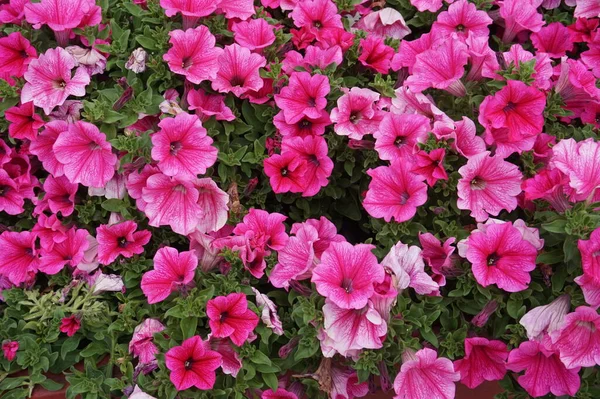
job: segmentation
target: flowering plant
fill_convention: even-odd
[[[31,397],[38,385],[53,391],[62,387],[49,373],[66,375],[66,398],[249,398],[253,399],[358,398],[378,390],[392,391],[397,399],[453,399],[457,383],[473,389],[486,381],[499,381],[504,391],[497,398],[560,396],[600,397],[600,197],[600,88],[600,4],[595,0],[194,0],[0,0],[0,262],[1,324],[0,391],[6,399]]]

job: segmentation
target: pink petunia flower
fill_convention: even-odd
[[[249,49],[242,47],[236,43],[225,47],[223,52],[218,59],[218,70],[216,78],[212,82],[212,89],[222,93],[232,92],[238,98],[249,91],[257,91],[263,87],[264,84],[258,70],[266,65],[266,60],[262,55],[251,53]]]
[[[316,266],[315,249],[314,247],[319,238],[319,233],[315,228],[309,225],[304,225],[295,230],[284,248],[278,251],[278,262],[274,267],[269,276],[269,280],[274,287],[289,289],[291,280],[298,281],[307,279],[312,276],[312,269]]]
[[[31,61],[24,75],[26,82],[21,93],[21,102],[26,103],[32,101],[35,106],[42,108],[48,116],[54,107],[62,105],[69,96],[72,95],[81,97],[85,95],[85,88],[90,82],[90,77],[83,68],[78,68],[72,76],[72,71],[75,67],[75,59],[65,50],[61,48],[50,49],[36,59]]]
[[[282,336],[284,334],[283,327],[281,321],[278,316],[277,311],[277,307],[273,301],[265,294],[260,293],[258,290],[253,287],[250,287],[255,295],[256,304],[259,309],[261,313],[261,319],[265,326],[272,330],[274,334]]]
[[[202,341],[201,337],[194,336],[183,341],[181,346],[172,347],[165,355],[165,362],[167,367],[170,371],[170,380],[178,391],[185,390],[192,387],[202,390],[209,390],[213,388],[216,380],[216,375],[215,370],[221,366],[222,361],[222,357],[219,353],[209,349],[207,342]]]
[[[4,169],[0,169],[0,211],[3,211],[10,215],[17,215],[24,212],[24,204],[25,196],[19,189],[19,184],[13,179],[10,176]]]
[[[215,46],[216,39],[206,26],[200,26],[194,29],[189,29],[185,31],[180,30],[176,30],[169,32],[170,39],[169,42],[172,46],[167,53],[163,55],[163,59],[168,63],[171,71],[178,74],[183,75],[192,83],[198,84],[206,80],[213,81],[216,77],[220,67],[219,58],[223,53],[222,49]]]
[[[459,247],[462,256],[467,258],[472,263],[472,270],[476,280],[484,287],[493,284],[509,292],[518,292],[526,289],[531,279],[529,272],[535,269],[537,253],[536,247],[524,237],[521,233],[511,222],[499,224],[492,223],[486,226],[485,230],[472,232],[468,239],[468,247],[464,253]]]
[[[425,11],[436,12],[442,7],[442,0],[410,0],[410,3],[415,7],[421,12]],[[447,3],[451,3],[455,0],[446,0]]]
[[[592,197],[600,185],[600,176],[595,172],[600,165],[600,144],[593,139],[588,139],[578,142],[571,138],[561,140],[552,149],[552,158],[550,159],[549,166],[557,169],[568,177],[569,185],[574,191],[570,194],[570,199],[574,201],[581,201]]]
[[[219,254],[220,250],[215,247],[214,242],[216,239],[229,236],[233,230],[233,226],[225,225],[224,227],[217,231],[208,234],[202,233],[197,230],[189,235],[190,243],[189,249],[195,252],[199,260],[199,268],[205,273],[209,272],[218,266],[223,259]]]
[[[555,332],[559,331],[565,316],[569,311],[570,305],[570,297],[567,293],[557,298],[548,305],[538,306],[527,312],[518,322],[526,329],[528,339],[533,340],[542,341],[546,334],[553,336]]]
[[[273,118],[273,123],[278,130],[282,137],[296,137],[319,136],[323,135],[325,132],[325,128],[331,124],[329,113],[325,110],[322,110],[319,118],[310,118],[305,116],[296,123],[290,124],[286,122],[283,111],[279,111]]]
[[[412,171],[423,177],[429,186],[433,187],[438,180],[448,180],[448,176],[444,168],[443,162],[445,155],[445,149],[439,148],[427,153],[424,151],[419,151],[415,156]]]
[[[230,200],[229,195],[218,187],[216,183],[210,178],[195,179],[194,185],[199,194],[197,202],[203,212],[199,222],[196,226],[196,231],[203,233],[208,233],[220,230],[227,222],[229,209],[228,204]]]
[[[539,52],[535,55],[528,51],[524,50],[520,44],[513,44],[509,51],[503,53],[503,57],[507,65],[512,65],[515,71],[519,71],[522,64],[535,59],[534,73],[531,75],[534,79],[533,86],[546,90],[550,88],[552,84],[550,79],[552,78],[553,74],[552,61],[546,53]],[[498,79],[498,75],[495,74],[495,70],[493,74],[484,71],[484,75],[491,78]]]
[[[211,15],[216,9],[220,2],[219,1],[197,0],[191,2],[187,0],[160,0],[160,6],[165,10],[165,14],[169,17],[174,17],[177,13],[181,13],[183,18],[183,25],[184,29],[193,28],[199,18]]]
[[[441,35],[450,35],[455,32],[460,39],[464,40],[471,34],[475,36],[489,37],[489,32],[488,25],[492,24],[492,20],[486,12],[478,10],[476,5],[466,0],[458,0],[448,7],[448,10],[439,14],[436,20],[431,27],[431,31]]]
[[[304,179],[307,165],[305,161],[294,156],[294,154],[288,152],[284,154],[274,154],[264,160],[264,172],[269,178],[269,182],[274,193],[278,194],[290,192],[293,193],[299,193],[303,191]]]
[[[438,358],[436,351],[428,348],[424,348],[414,353],[411,349],[407,349],[402,356],[403,362],[400,371],[394,382],[394,389],[398,398],[423,399],[453,399],[455,396],[455,382],[460,380],[460,374],[454,370],[454,366],[450,360],[445,358]]]
[[[400,161],[393,161],[391,166],[381,166],[374,169],[370,169],[366,172],[372,179],[369,185],[363,204],[364,207],[371,216],[377,218],[383,218],[387,223],[392,219],[398,222],[403,222],[411,219],[416,213],[417,207],[423,205],[427,200],[427,185],[416,175],[410,172],[410,165]]]
[[[216,162],[218,150],[212,146],[213,140],[207,136],[207,132],[197,116],[185,113],[181,113],[172,118],[165,118],[159,124],[160,130],[152,136],[152,158],[158,161],[158,167],[165,175],[185,179],[193,178],[203,173]]]
[[[566,55],[566,53],[572,51],[574,43],[571,39],[571,35],[569,29],[560,22],[553,22],[542,28],[537,32],[531,34],[531,41],[538,52],[546,53],[553,58],[559,58]]]
[[[341,89],[344,93],[337,101],[337,107],[332,110],[330,116],[331,120],[334,124],[334,130],[338,135],[347,136],[353,139],[360,139],[365,135],[375,133],[383,116],[381,112],[376,109],[375,104],[379,99],[380,95],[372,90],[355,87],[349,89]]]
[[[567,395],[572,396],[579,390],[580,384],[580,379],[578,375],[579,367],[567,369],[560,359],[557,352],[547,343],[543,343],[535,341],[527,341],[522,343],[518,348],[512,350],[509,355],[506,367],[510,370],[516,372],[525,371],[524,375],[518,377],[517,381],[531,396],[536,397],[544,396],[550,393],[557,396]]]
[[[245,294],[241,293],[233,293],[226,296],[220,296],[208,301],[206,310],[212,335],[218,338],[225,338],[229,337],[234,344],[241,347],[246,341],[258,324],[259,318],[252,310],[248,309],[248,302]]]
[[[32,102],[29,102],[24,104],[10,108],[5,111],[5,118],[12,124],[9,124],[9,136],[13,138],[22,140],[24,139],[35,140],[37,136],[39,129],[44,126],[44,122],[41,117],[34,112],[34,106]]]
[[[141,211],[145,211],[147,203],[142,199],[143,193],[143,189],[146,187],[148,178],[153,175],[161,173],[157,167],[150,165],[146,164],[140,172],[134,171],[127,176],[127,180],[125,184],[128,193],[130,197],[136,200],[136,204],[137,208]]]
[[[235,378],[243,366],[242,363],[242,359],[229,339],[216,338],[212,335],[209,339],[209,345],[211,349],[219,353],[222,357],[222,363],[220,367],[225,374],[230,375]]]
[[[4,358],[8,360],[10,363],[16,356],[17,352],[19,348],[19,342],[17,341],[13,341],[7,340],[9,341],[4,341],[2,344],[2,349]]]
[[[588,305],[597,310],[600,306],[600,283],[597,278],[588,274],[584,273],[584,274],[575,278],[574,282],[579,285],[582,291],[583,291],[584,299]]]
[[[591,277],[600,283],[600,228],[596,228],[591,234],[589,240],[578,240],[578,245],[577,245],[581,255],[583,272]]]
[[[388,37],[400,40],[412,32],[407,25],[402,15],[397,10],[387,7],[376,11],[371,11],[360,20],[357,24],[357,28],[361,29],[371,34],[384,38]]]
[[[81,317],[78,315],[70,315],[72,316],[62,318],[61,323],[59,330],[64,333],[69,337],[74,336],[76,332],[80,330],[81,324]]]
[[[374,292],[374,284],[381,283],[384,278],[384,270],[372,253],[374,246],[365,244],[352,245],[346,242],[337,242],[331,244],[321,257],[321,263],[316,266],[313,271],[312,281],[315,285],[318,292],[338,307],[345,309],[363,309]]]
[[[416,57],[420,54],[431,49],[436,42],[442,38],[435,32],[426,33],[422,35],[417,39],[409,41],[410,40],[403,40],[400,45],[399,51],[392,58],[390,66],[392,70],[396,71],[404,67],[408,69],[409,74],[413,74],[413,67],[416,62]]]
[[[153,342],[154,334],[164,330],[165,326],[156,319],[149,318],[144,320],[141,324],[137,325],[134,330],[131,341],[129,343],[129,352],[134,357],[138,357],[140,364],[147,364],[155,361],[155,355],[160,351]]]
[[[25,5],[31,1],[29,0],[9,0],[7,3],[5,0],[4,4],[0,5],[0,23],[7,24],[21,24],[25,16]]]
[[[36,225],[31,230],[40,240],[41,248],[50,251],[54,244],[62,242],[67,238],[66,231],[67,233],[67,227],[63,225],[56,215],[47,216],[47,215],[43,213],[39,215]]]
[[[313,71],[313,69],[317,68],[323,71],[327,70],[329,68],[336,67],[342,63],[343,59],[342,51],[341,47],[336,45],[325,49],[320,47],[310,45],[306,48],[304,56],[298,52],[294,51],[288,51],[282,63],[282,69],[286,74],[290,74],[301,68],[308,71]]]
[[[594,308],[584,306],[580,306],[575,311],[564,316],[564,320],[560,329],[552,338],[556,348],[560,355],[560,360],[566,367],[570,369],[582,367],[594,367],[600,365],[600,316]]]
[[[293,124],[306,117],[317,119],[321,117],[321,113],[325,108],[327,104],[326,96],[330,90],[329,81],[327,77],[323,75],[315,75],[311,76],[308,72],[293,72],[290,77],[288,86],[284,87],[279,94],[275,95],[274,98],[277,105],[283,112],[286,123]]]
[[[30,63],[36,58],[37,54],[35,49],[25,37],[19,32],[12,32],[8,36],[0,38],[0,78],[4,79],[10,82],[12,77],[17,78],[23,77]]]
[[[143,274],[141,282],[141,288],[151,304],[163,301],[173,292],[182,289],[193,280],[198,263],[198,259],[193,251],[178,252],[175,248],[169,247],[163,247],[158,250],[153,259],[154,265],[154,269]]]
[[[455,122],[450,126],[446,126],[442,123],[437,123],[434,127],[433,132],[438,138],[442,138],[447,140],[451,140],[450,147],[461,155],[468,158],[478,155],[486,150],[486,146],[484,141],[479,135],[477,137],[475,123],[467,117],[463,117],[461,121]]]
[[[53,146],[60,133],[68,130],[68,124],[63,121],[53,121],[45,124],[44,128],[37,137],[30,145],[30,152],[38,157],[44,168],[51,174],[56,177],[64,175],[64,169],[63,164],[58,161],[54,152]]]
[[[220,0],[219,5],[219,12],[224,13],[226,18],[230,20],[234,19],[243,20],[247,20],[256,13],[254,6],[253,0]]]
[[[432,269],[435,274],[443,275],[444,269],[448,268],[452,265],[451,255],[455,252],[456,248],[451,245],[456,241],[454,237],[447,238],[443,243],[431,233],[419,233],[419,239],[422,249],[422,254],[423,258]]]
[[[523,181],[522,187],[525,195],[525,199],[529,201],[540,199],[547,201],[557,212],[563,212],[571,207],[565,193],[565,189],[568,185],[569,179],[558,169],[545,169],[540,170],[534,177]]]
[[[189,104],[189,109],[194,111],[203,123],[212,116],[214,116],[216,120],[223,121],[231,121],[235,120],[235,116],[230,108],[224,102],[225,96],[209,94],[201,90],[190,90],[188,93],[187,100]]]
[[[600,16],[600,5],[594,0],[576,0],[576,6],[574,12],[575,18],[596,18]]]
[[[234,23],[231,29],[234,34],[234,39],[236,43],[250,50],[259,52],[274,43],[276,38],[274,32],[274,27],[268,23],[265,19],[259,18],[247,21],[243,21],[238,23]]]
[[[251,241],[251,245],[256,248],[266,249],[267,248],[278,251],[284,248],[288,240],[288,236],[285,231],[285,226],[283,222],[288,218],[280,213],[269,213],[263,210],[252,208],[244,218],[242,223],[238,223],[234,230],[234,234],[248,237]]]
[[[16,232],[5,231],[0,236],[0,245],[3,255],[0,259],[0,274],[9,279],[12,284],[18,285],[26,281],[30,273],[36,274],[39,266],[38,250],[35,247],[36,235],[30,231]]]
[[[319,192],[321,188],[327,186],[334,166],[333,162],[328,156],[328,151],[327,142],[323,137],[317,136],[308,136],[303,138],[299,137],[287,138],[282,141],[282,155],[286,156],[290,155],[300,160],[305,164],[304,173],[299,182],[303,197],[307,197],[315,195]]]
[[[298,397],[295,393],[291,392],[288,391],[282,388],[276,388],[278,389],[274,392],[271,390],[267,390],[262,393],[261,398],[262,399],[298,399]]]
[[[495,340],[490,340],[480,337],[475,337],[471,338],[466,338],[464,342],[465,350],[465,354],[464,358],[454,362],[454,368],[456,372],[460,373],[460,381],[472,390],[486,381],[495,381],[503,379],[506,372],[506,367],[505,363],[509,355],[506,344],[501,341]]]
[[[458,183],[458,200],[457,205],[459,209],[469,210],[472,216],[478,221],[485,221],[490,215],[497,216],[501,210],[513,211],[517,206],[517,197],[521,192],[521,185],[522,175],[517,166],[507,162],[498,157],[491,157],[487,151],[470,158],[465,166],[460,168],[459,172],[462,177]]]
[[[73,124],[69,124],[67,130],[60,132],[52,148],[58,162],[62,163],[65,176],[73,183],[79,183],[88,187],[104,187],[115,173],[115,166],[118,158],[112,152],[112,148],[105,135],[94,125],[87,122],[79,121]]]
[[[381,263],[393,276],[395,288],[400,291],[410,287],[414,289],[417,294],[424,295],[439,295],[439,285],[425,272],[423,259],[421,249],[415,246],[409,246],[401,242],[397,242],[390,250]]]
[[[102,265],[106,265],[110,264],[120,255],[126,258],[129,258],[136,254],[141,254],[144,250],[143,246],[148,243],[151,237],[150,231],[146,230],[137,231],[137,224],[133,221],[124,221],[124,222],[112,225],[100,225],[97,229],[97,233],[96,237],[98,242],[98,259]]]
[[[50,275],[58,273],[67,265],[75,268],[84,258],[84,252],[88,249],[89,245],[87,238],[89,235],[88,230],[72,228],[66,232],[66,237],[63,241],[56,243],[49,249],[42,248],[40,261],[39,270]]]
[[[500,3],[500,16],[504,19],[505,29],[501,40],[505,43],[511,42],[518,33],[525,31],[538,32],[545,23],[542,16],[537,10],[535,5],[528,1],[516,0],[505,0]]]
[[[358,59],[361,64],[366,67],[380,73],[385,74],[389,72],[391,60],[394,54],[393,48],[384,44],[383,38],[375,35],[368,35],[366,39],[361,39],[359,43],[359,48],[360,50]]]
[[[318,37],[322,32],[332,28],[343,28],[340,14],[338,14],[336,4],[331,0],[307,0],[305,1],[298,1],[289,16],[293,19],[295,26],[307,28],[310,32]]]
[[[597,102],[600,98],[600,91],[595,84],[597,80],[593,74],[581,60],[568,59],[567,57],[563,57],[560,66],[560,74],[558,79],[555,84],[554,91],[560,95],[565,104],[565,108],[573,112],[577,115],[590,106],[590,102]]]

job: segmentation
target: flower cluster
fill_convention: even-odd
[[[381,390],[393,392],[395,399],[454,399],[458,383],[470,389],[497,380],[503,397],[600,396],[600,138],[600,3],[596,0],[214,0],[0,0],[0,339],[2,346],[0,390],[15,398],[28,397],[37,384],[49,390],[62,387],[47,374],[67,372],[67,397],[306,399],[310,398],[353,399]]]

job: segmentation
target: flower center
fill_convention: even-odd
[[[5,196],[10,190],[10,186],[0,185],[0,197]]]
[[[316,99],[312,97],[309,97],[307,101],[308,106],[311,107],[315,107],[316,105]]]
[[[237,75],[236,75],[231,78],[230,83],[233,86],[243,86],[244,84],[244,79],[241,77]]]
[[[89,143],[89,148],[93,151],[99,150],[103,148],[97,143],[93,141]]]
[[[310,129],[312,126],[312,122],[309,121],[305,119],[301,121],[300,120],[299,124],[298,124],[301,129]]]
[[[282,168],[280,173],[281,173],[282,176],[287,176],[288,172],[289,172],[287,168],[288,167],[283,167],[285,168]]]
[[[127,246],[128,242],[126,238],[127,237],[121,237],[117,240],[118,246],[118,247],[123,248],[125,248]]]
[[[486,188],[486,183],[483,179],[478,176],[476,176],[476,177],[472,179],[471,184],[470,182],[471,189],[476,190],[482,190]]]
[[[186,187],[184,185],[180,184],[173,188],[173,191],[180,192],[185,194],[187,191]]]
[[[360,112],[356,111],[353,111],[350,115],[349,120],[354,124],[358,123],[360,121],[361,117]]]
[[[596,332],[596,327],[592,322],[580,320],[576,322],[576,326],[585,328],[589,330],[593,333]]]
[[[320,166],[320,163],[316,155],[314,154],[312,154],[308,156],[309,162],[316,166]]]
[[[178,141],[170,143],[170,154],[173,156],[177,155],[178,152],[182,149],[182,145],[181,142],[176,142]]]
[[[487,257],[487,262],[488,266],[496,266],[499,260],[500,260],[500,256],[494,252]]]
[[[398,148],[402,147],[406,142],[405,137],[401,136],[400,136],[396,138],[394,142],[394,145]]]
[[[220,317],[220,321],[221,323],[225,322],[228,317],[228,312],[225,312],[221,313]]]
[[[345,291],[346,293],[351,294],[354,290],[352,284],[352,280],[348,278],[344,278],[341,286]]]
[[[405,205],[408,201],[410,197],[410,194],[407,192],[403,192],[400,196],[400,203],[401,205]]]
[[[460,24],[456,26],[456,30],[461,32],[465,30],[465,28],[463,24]]]
[[[314,21],[313,24],[314,27],[318,29],[322,27],[322,25],[321,21]]]
[[[191,370],[194,362],[193,358],[189,358],[189,359],[185,361],[184,366],[185,370]]]
[[[63,79],[62,78],[55,80],[53,83],[53,87],[56,89],[65,89],[66,85],[66,81]]]
[[[193,60],[190,58],[192,57],[184,57],[182,60],[182,68],[185,69],[189,69],[193,64]]]
[[[509,101],[503,109],[504,112],[510,112],[516,109],[516,104],[514,103]]]

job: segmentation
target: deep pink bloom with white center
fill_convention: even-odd
[[[520,344],[518,348],[512,350],[509,355],[508,362],[506,366],[509,370],[516,372],[525,371],[524,375],[518,377],[517,381],[532,397],[540,397],[551,393],[557,396],[568,395],[573,397],[580,388],[579,367],[567,369],[560,359],[558,354],[552,346],[547,343],[543,343],[535,341],[527,341]]]
[[[156,319],[149,318],[144,320],[143,322],[135,327],[129,346],[129,353],[133,355],[133,357],[138,357],[140,364],[147,364],[155,361],[155,355],[160,351],[153,342],[154,334],[164,330],[165,326]]]
[[[273,118],[273,123],[283,137],[295,137],[318,136],[325,134],[325,128],[331,124],[329,113],[325,110],[322,110],[320,118],[310,118],[305,116],[296,123],[290,124],[286,122],[283,111],[279,111]]]
[[[396,393],[395,399],[453,399],[455,396],[455,382],[460,380],[460,374],[454,370],[454,366],[450,360],[446,358],[438,358],[436,351],[428,348],[424,348],[414,353],[410,348],[403,355],[403,362],[400,371],[394,382],[394,389]]]
[[[296,123],[305,117],[313,118],[315,119],[320,117],[327,104],[326,96],[330,91],[329,81],[327,77],[323,75],[316,75],[312,76],[307,72],[293,72],[290,77],[288,86],[284,87],[279,94],[275,95],[274,98],[277,105],[283,112],[286,122],[290,124]]]
[[[438,15],[437,19],[433,24],[431,30],[443,35],[450,35],[455,32],[463,41],[471,32],[475,36],[483,36],[487,38],[489,34],[488,26],[493,22],[486,12],[478,10],[476,5],[466,0],[458,0],[449,6],[448,10],[443,12]]]
[[[454,362],[454,368],[456,372],[460,373],[462,383],[471,389],[474,389],[485,381],[494,381],[503,379],[506,372],[506,367],[505,363],[508,357],[507,345],[501,341],[495,340],[490,340],[480,337],[474,337],[472,338],[466,338],[464,343],[465,349],[465,354],[464,358]]]
[[[427,153],[424,151],[420,151],[415,154],[414,162],[412,170],[414,172],[425,178],[429,186],[433,187],[438,180],[447,180],[448,178],[447,174],[444,168],[443,162],[445,155],[445,149],[439,148]]]
[[[146,204],[144,211],[149,220],[149,226],[158,227],[162,225],[170,225],[173,231],[179,234],[186,235],[194,231],[202,216],[202,210],[198,204],[199,192],[192,182],[175,178],[171,178],[161,173],[156,173],[147,178],[146,182],[146,186],[142,188],[142,199]]]
[[[206,310],[212,335],[218,338],[225,338],[229,337],[234,344],[241,346],[247,341],[249,336],[258,324],[259,318],[252,310],[248,309],[248,302],[245,294],[241,293],[233,293],[226,296],[220,296],[213,299],[209,300],[206,306]]]
[[[384,269],[377,261],[375,255],[371,252],[375,247],[371,245],[363,244],[352,245],[346,242],[337,242],[331,244],[321,257],[321,262],[313,271],[312,281],[316,286],[317,291],[337,306],[344,309],[363,309],[374,292],[374,284],[381,283],[384,278]]]
[[[377,11],[371,11],[366,15],[357,23],[357,27],[371,34],[379,36],[384,38],[389,37],[400,40],[412,32],[411,31],[401,14],[395,9],[387,7]]]
[[[24,139],[35,140],[39,129],[44,126],[44,122],[41,117],[34,112],[34,106],[32,102],[30,102],[10,108],[5,111],[5,118],[12,124],[9,124],[9,133],[10,137],[22,140]]]
[[[194,29],[189,29],[185,31],[180,30],[176,30],[169,32],[170,39],[169,42],[172,46],[167,53],[163,55],[163,59],[168,63],[171,71],[178,74],[183,75],[192,83],[198,84],[206,80],[214,80],[220,67],[219,58],[223,53],[222,49],[215,46],[216,39],[206,26],[200,26]]]
[[[538,52],[546,53],[553,58],[560,58],[573,49],[573,43],[569,29],[560,22],[553,22],[542,28],[537,32],[531,34],[531,41]]]
[[[375,35],[368,35],[366,39],[361,39],[359,45],[360,52],[358,59],[362,65],[383,74],[387,74],[389,72],[391,60],[394,54],[394,51],[392,47],[385,45],[383,38]]]
[[[268,279],[274,287],[289,289],[290,281],[294,280],[298,281],[310,278],[312,269],[316,264],[315,250],[314,245],[319,239],[319,232],[313,227],[309,225],[301,225],[293,234],[289,239],[286,245],[282,250],[278,251],[278,262],[274,267]]]
[[[188,284],[193,280],[198,263],[198,259],[193,251],[178,252],[175,248],[169,247],[163,247],[158,250],[153,259],[154,265],[154,269],[143,274],[141,282],[141,288],[148,299],[148,303],[152,304],[163,301],[173,292]]]
[[[48,50],[38,58],[31,61],[24,75],[26,82],[21,93],[21,102],[26,103],[32,101],[35,106],[42,108],[48,116],[54,107],[62,105],[69,96],[72,95],[81,97],[85,95],[85,89],[90,81],[90,77],[87,73],[84,68],[78,68],[72,76],[72,71],[75,67],[76,61],[67,51],[59,47],[59,48]]]
[[[412,68],[412,73],[404,84],[413,91],[420,92],[428,88],[443,89],[456,96],[465,96],[465,88],[463,84],[460,80],[464,73],[468,58],[467,47],[453,35],[445,40],[440,40],[434,44],[432,48],[421,53],[416,56],[416,60]]]
[[[89,245],[87,238],[89,235],[88,230],[72,228],[66,232],[66,239],[53,245],[49,250],[42,249],[40,261],[39,270],[47,274],[56,274],[66,266],[76,267],[84,258],[84,252],[88,249]]]
[[[398,222],[403,222],[412,218],[416,213],[417,208],[425,203],[427,199],[427,185],[416,175],[410,172],[410,166],[404,162],[396,161],[390,166],[381,166],[374,169],[370,169],[366,172],[372,179],[369,185],[363,204],[364,207],[371,216],[377,218],[384,218],[385,222],[389,222],[393,219]]]
[[[593,139],[588,139],[578,142],[571,138],[561,140],[552,149],[553,154],[551,159],[549,165],[557,169],[568,177],[569,181],[569,186],[575,191],[570,196],[573,201],[581,201],[589,198],[595,194],[596,190],[600,185],[600,176],[597,172],[600,167],[600,144]]]
[[[337,107],[332,110],[330,116],[331,120],[334,124],[334,131],[339,135],[348,136],[353,139],[360,139],[367,134],[372,134],[376,132],[382,117],[382,113],[376,109],[375,104],[380,98],[380,94],[368,89],[354,87],[349,90],[343,88],[344,94],[337,101]]]
[[[509,292],[518,292],[526,289],[531,279],[530,272],[535,269],[537,253],[535,246],[524,238],[521,233],[512,223],[508,222],[500,224],[491,224],[483,231],[476,230],[468,237],[468,248],[466,252],[466,257],[471,263],[474,276],[478,283],[485,287],[495,283],[499,288]]]
[[[133,221],[128,220],[114,225],[101,225],[97,228],[98,254],[98,259],[102,265],[106,265],[110,264],[120,255],[126,258],[129,258],[136,254],[141,254],[144,250],[143,246],[148,243],[151,237],[150,231],[146,230],[137,231],[137,224]]]
[[[333,162],[328,156],[328,149],[327,142],[322,136],[308,136],[303,138],[299,137],[287,138],[282,141],[282,154],[286,156],[290,154],[305,163],[305,168],[304,175],[300,182],[302,189],[302,196],[307,197],[315,195],[319,192],[321,188],[327,186],[333,169]]]
[[[165,118],[159,124],[160,130],[151,137],[153,146],[152,151],[152,158],[158,161],[158,167],[165,175],[188,179],[193,178],[203,173],[216,162],[218,150],[212,145],[213,141],[210,137],[197,116],[181,112],[173,118]]]
[[[217,120],[234,121],[235,116],[230,108],[225,104],[223,95],[217,95],[209,94],[201,90],[189,90],[187,98],[189,105],[189,109],[194,111],[199,116],[200,120],[204,122],[212,116]]]
[[[431,131],[431,125],[429,119],[423,115],[415,114],[400,114],[388,113],[383,119],[374,135],[375,140],[375,149],[378,153],[381,159],[390,161],[402,159],[410,159],[417,150],[417,145],[426,141],[429,131]]]
[[[321,32],[333,28],[343,28],[340,15],[334,2],[330,0],[308,0],[304,1],[299,1],[290,14],[290,16],[293,20],[296,27],[305,27],[318,36]]]
[[[19,344],[18,341],[6,341],[2,343],[2,347],[3,355],[9,362],[13,360],[16,356],[17,352],[19,348]]]
[[[36,273],[38,269],[39,263],[38,253],[35,245],[36,237],[34,233],[26,231],[20,232],[15,232],[5,231],[0,236],[0,245],[3,255],[0,259],[0,274],[8,278],[11,283],[18,285],[26,281],[28,278],[29,273]]]
[[[30,147],[30,152],[38,157],[39,161],[42,162],[44,169],[54,176],[57,177],[64,175],[64,166],[56,158],[53,146],[60,133],[67,131],[69,126],[66,122],[59,120],[46,123],[43,129],[34,141],[31,142]]]
[[[554,337],[554,333],[559,331],[565,316],[569,311],[570,305],[570,297],[567,293],[557,298],[548,305],[538,306],[527,312],[518,322],[526,329],[528,339],[533,340],[542,341],[547,334]]]
[[[250,50],[257,50],[259,51],[274,43],[275,40],[274,27],[268,23],[265,19],[258,18],[248,21],[244,21],[234,24],[231,29],[234,34],[234,39],[236,43]]]
[[[298,193],[303,192],[304,181],[304,177],[306,173],[306,161],[296,157],[290,152],[282,154],[274,154],[264,160],[264,172],[269,178],[269,182],[274,193],[278,194],[287,192]]]
[[[401,242],[397,242],[390,250],[381,263],[387,270],[393,274],[393,284],[397,290],[403,290],[409,287],[413,288],[415,292],[421,295],[439,295],[439,286],[424,270],[425,266],[423,260],[421,249],[415,246],[409,246]]]
[[[517,34],[524,31],[538,32],[545,23],[542,16],[537,10],[535,5],[528,1],[516,0],[505,0],[500,3],[500,16],[504,18],[505,28],[504,33],[502,38],[503,42],[508,43],[512,41]]]
[[[0,78],[10,81],[11,77],[19,78],[23,76],[32,60],[34,60],[37,54],[35,49],[25,37],[19,32],[13,32],[7,36],[0,38]]]
[[[170,371],[170,380],[178,391],[182,391],[194,387],[201,390],[209,390],[213,388],[216,380],[216,375],[215,370],[221,366],[222,362],[222,356],[217,352],[211,350],[207,342],[202,341],[201,336],[194,336],[183,341],[181,346],[172,347],[165,355],[165,362],[167,367]]]
[[[595,309],[590,307],[580,306],[573,312],[566,315],[560,330],[553,338],[554,344],[560,355],[560,359],[567,368],[592,367],[600,365],[600,316]]]
[[[79,121],[68,125],[68,130],[61,132],[52,147],[57,160],[63,164],[64,174],[73,183],[79,183],[88,187],[104,187],[114,174],[117,157],[112,152],[111,144],[106,140],[106,136],[94,125],[87,122]]]
[[[487,151],[470,158],[465,166],[460,168],[459,172],[462,177],[458,183],[458,200],[457,205],[459,209],[469,210],[472,216],[478,221],[485,221],[490,215],[497,216],[501,210],[513,211],[517,206],[517,197],[521,192],[521,185],[522,175],[517,166],[497,157],[491,157]]]
[[[212,82],[212,88],[217,91],[223,93],[232,92],[235,96],[239,97],[249,91],[258,91],[263,87],[264,83],[259,73],[259,69],[266,65],[266,59],[259,54],[251,53],[249,49],[242,47],[236,43],[225,47],[223,52],[218,59],[218,70],[216,78]]]

